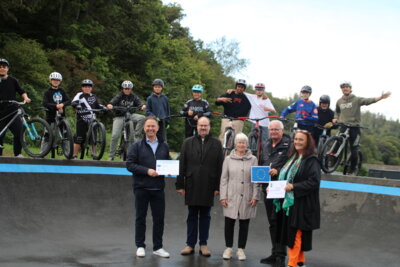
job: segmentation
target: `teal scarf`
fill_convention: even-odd
[[[284,166],[280,171],[279,177],[278,180],[286,180],[288,185],[288,183],[292,183],[295,176],[300,166],[302,160],[302,156],[301,156],[296,160],[295,161],[296,154],[294,154],[290,159]],[[275,198],[273,202],[276,207],[276,212],[278,212],[282,209],[286,211],[286,216],[290,215],[289,214],[289,208],[294,205],[294,196],[293,189],[292,191],[286,192],[282,206],[281,208],[280,200]]]

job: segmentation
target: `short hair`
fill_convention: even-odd
[[[248,137],[243,133],[238,133],[235,137],[235,144],[239,142],[240,141],[244,141],[242,140],[246,141],[247,145],[248,143]]]
[[[301,133],[307,136],[307,144],[304,150],[303,154],[303,158],[307,157],[312,154],[315,154],[315,143],[314,139],[309,131],[303,130],[297,130],[294,135],[292,140],[294,143],[294,140],[295,136],[299,133]],[[289,152],[289,158],[293,156],[295,154],[297,154],[297,149],[296,151],[295,147],[293,143]]]
[[[284,130],[284,126],[282,122],[283,121],[277,120],[272,120],[269,125],[273,124],[271,123],[275,123],[279,124],[280,128],[283,130]]]
[[[143,125],[149,120],[154,120],[159,127],[159,123],[156,117],[152,116],[147,116],[144,121]]]
[[[203,116],[199,118],[198,121],[201,119],[203,119],[203,118],[207,120],[209,125],[211,125],[211,122],[209,118],[205,116]]]

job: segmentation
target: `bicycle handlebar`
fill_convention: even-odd
[[[25,105],[26,103],[26,101],[19,102],[14,100],[0,100],[0,103],[10,103],[15,104],[21,106],[21,105]]]
[[[368,129],[368,127],[361,126],[357,125],[356,126],[343,123],[339,122],[338,122],[333,125],[339,126],[343,126],[349,128],[355,128]]]

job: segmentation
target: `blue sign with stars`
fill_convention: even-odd
[[[270,166],[252,166],[251,169],[251,181],[254,183],[268,183],[270,180],[270,176],[269,172],[270,170]]]

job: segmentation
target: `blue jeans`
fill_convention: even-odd
[[[211,217],[210,212],[212,207],[196,206],[188,206],[187,229],[187,245],[194,248],[199,238],[199,245],[207,245],[207,241],[209,236],[209,232]]]
[[[163,247],[164,218],[165,214],[165,195],[163,190],[154,190],[138,189],[134,189],[135,201],[136,214],[135,229],[135,242],[137,247],[146,247],[145,243],[146,221],[148,206],[150,204],[152,214],[153,222],[153,251],[157,250]]]

